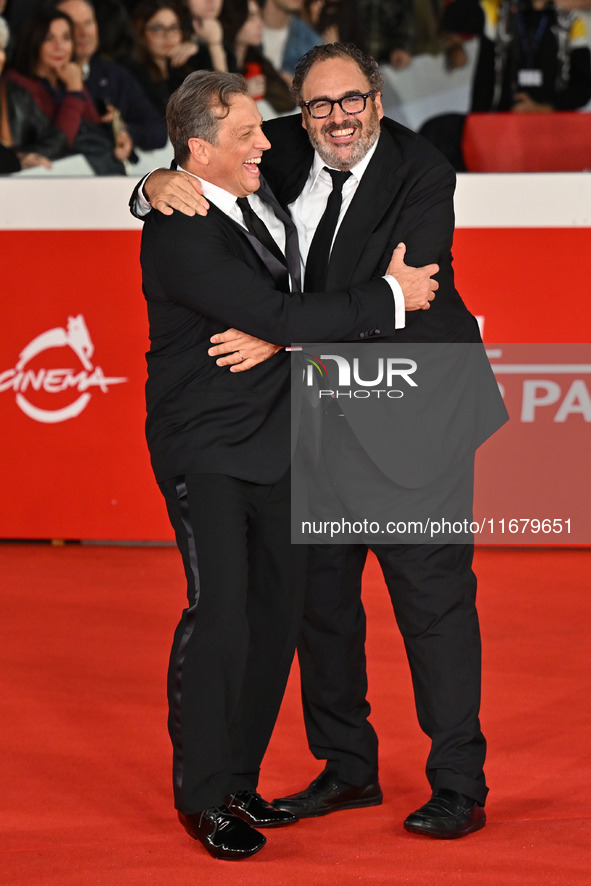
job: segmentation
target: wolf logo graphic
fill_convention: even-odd
[[[126,382],[127,378],[106,378],[100,366],[94,366],[91,359],[95,350],[83,314],[73,316],[69,316],[66,327],[54,327],[36,336],[20,353],[15,368],[0,374],[0,390],[14,390],[18,407],[31,419],[46,424],[54,424],[79,416],[91,399],[90,388],[99,387],[102,392],[107,393],[110,385]],[[81,371],[70,367],[51,369],[27,369],[30,362],[44,352],[55,348],[69,348],[82,364]],[[70,390],[79,393],[74,401],[65,407],[51,410],[39,408],[29,401],[25,395],[28,390],[58,393]]]

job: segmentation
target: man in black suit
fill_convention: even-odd
[[[290,435],[290,357],[283,351],[244,374],[230,374],[207,355],[211,336],[233,321],[252,335],[284,344],[316,336],[352,339],[396,331],[396,316],[391,282],[381,279],[338,293],[290,293],[289,275],[297,285],[300,271],[295,226],[260,178],[259,163],[269,144],[261,129],[262,120],[241,76],[198,71],[188,77],[171,100],[166,118],[178,166],[202,179],[210,207],[208,217],[151,213],[144,226],[141,254],[144,293],[147,299],[151,342],[148,361],[146,432],[153,468],[168,509],[187,578],[189,603],[176,630],[168,675],[169,729],[172,738],[175,803],[183,826],[216,858],[245,859],[264,846],[265,838],[254,828],[291,824],[297,818],[266,803],[256,791],[259,769],[278,711],[293,656],[301,618],[305,566],[304,549],[290,545],[289,479]],[[431,278],[436,266],[405,273],[399,248],[389,269],[417,282],[406,307],[428,308],[437,284]],[[252,232],[248,227],[253,211],[265,217],[269,229]]]
[[[317,758],[327,760],[325,770],[301,793],[274,801],[274,805],[304,817],[381,803],[382,795],[378,780],[377,737],[369,721],[365,664],[365,616],[360,595],[362,573],[369,546],[379,559],[407,649],[420,725],[433,742],[426,769],[433,797],[404,822],[409,831],[439,837],[460,837],[484,826],[487,789],[483,769],[486,744],[479,725],[480,685],[480,634],[475,604],[476,582],[472,569],[473,544],[411,545],[359,545],[311,546],[303,630],[298,645],[305,719],[310,748]],[[396,330],[395,341],[480,343],[479,328],[455,289],[452,262],[454,172],[442,156],[418,136],[384,117],[380,101],[381,75],[374,62],[354,47],[336,44],[313,49],[299,63],[293,84],[303,117],[270,121],[264,126],[273,143],[264,160],[265,175],[296,222],[304,259],[322,210],[322,190],[330,190],[323,167],[354,173],[343,187],[343,207],[327,270],[327,288],[363,281],[384,270],[393,244],[405,241],[410,264],[435,261],[440,265],[438,295],[430,311],[407,314],[405,328]],[[203,211],[189,182],[162,171],[148,183],[148,195],[156,208],[174,205],[186,212]],[[234,364],[245,354],[255,359],[255,346],[234,329],[212,339],[217,345],[211,352],[221,364]],[[505,420],[504,408],[497,402],[476,435],[482,440]],[[471,466],[458,480],[471,498]],[[363,110],[351,108],[348,99],[364,98]]]

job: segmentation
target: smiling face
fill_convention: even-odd
[[[347,115],[336,103],[329,117],[318,119],[312,118],[305,107],[302,112],[302,124],[307,131],[311,143],[326,164],[337,169],[348,170],[362,159],[378,138],[380,130],[380,120],[384,115],[380,93],[368,98],[365,110],[358,115]],[[323,98],[340,99],[347,95],[368,93],[371,89],[369,82],[355,61],[345,58],[336,58],[315,63],[303,82],[302,95],[304,101]]]
[[[59,18],[53,20],[40,48],[39,57],[36,73],[40,76],[46,76],[71,60],[73,55],[73,41],[70,26],[64,18]]]
[[[189,147],[193,156],[207,156],[207,165],[199,167],[191,163],[189,170],[238,197],[245,196],[254,192],[259,188],[260,178],[259,165],[263,152],[271,146],[262,131],[262,118],[253,100],[245,95],[236,95],[231,99],[229,113],[221,120],[215,145],[197,138],[189,140]]]

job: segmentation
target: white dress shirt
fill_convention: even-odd
[[[314,234],[326,207],[333,185],[331,175],[323,168],[327,165],[315,150],[313,163],[303,190],[289,208],[298,233],[300,252],[302,260],[302,280],[304,276],[307,257]],[[334,237],[336,237],[338,230],[377,147],[377,140],[361,161],[351,168],[351,174],[343,186],[341,206]],[[405,316],[404,297],[399,283],[390,274],[383,277],[392,288],[395,304],[395,324],[397,329],[405,327]]]
[[[219,209],[247,230],[242,212],[235,196],[221,188],[200,178],[203,188],[203,193],[208,202],[212,203]],[[284,223],[276,217],[271,207],[254,192],[247,197],[252,209],[264,223],[283,254],[285,254],[285,243],[286,239]]]

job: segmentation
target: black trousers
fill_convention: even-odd
[[[260,485],[217,474],[194,474],[160,484],[182,557],[187,581],[188,606],[184,611],[174,636],[168,675],[169,729],[173,746],[173,782],[176,807],[188,815],[219,804],[233,791],[257,786],[260,765],[278,713],[293,657],[302,614],[306,548],[290,545],[289,476],[272,485]]]
[[[486,743],[479,724],[481,668],[481,645],[476,605],[476,579],[472,570],[472,545],[372,545],[382,569],[405,646],[410,666],[419,725],[432,741],[426,771],[432,789],[449,788],[484,803],[487,792],[483,770]],[[378,775],[378,739],[369,721],[365,651],[366,619],[361,597],[361,577],[368,550],[367,545],[311,545],[308,554],[309,568],[303,627],[298,647],[305,721],[310,749],[318,759],[324,759],[341,779],[359,785]]]
[[[308,574],[303,627],[298,647],[305,721],[310,748],[316,757],[325,760],[341,779],[358,786],[378,775],[378,741],[369,717],[365,651],[366,621],[361,596],[361,578],[368,550],[373,550],[379,560],[408,656],[419,723],[432,742],[425,770],[432,789],[451,788],[484,804],[487,792],[483,770],[486,747],[479,720],[481,685],[481,645],[476,603],[476,578],[472,570],[473,544],[407,544],[380,544],[368,537],[362,544],[310,545],[308,555]],[[441,478],[418,490],[402,488],[380,471],[360,445],[347,422],[339,416],[326,415],[323,432],[327,441],[322,471],[316,484],[333,517],[341,515],[349,519],[377,518],[383,527],[389,519],[407,519],[418,501],[418,517],[446,515],[449,519],[472,518],[473,462],[470,458],[446,472]]]

